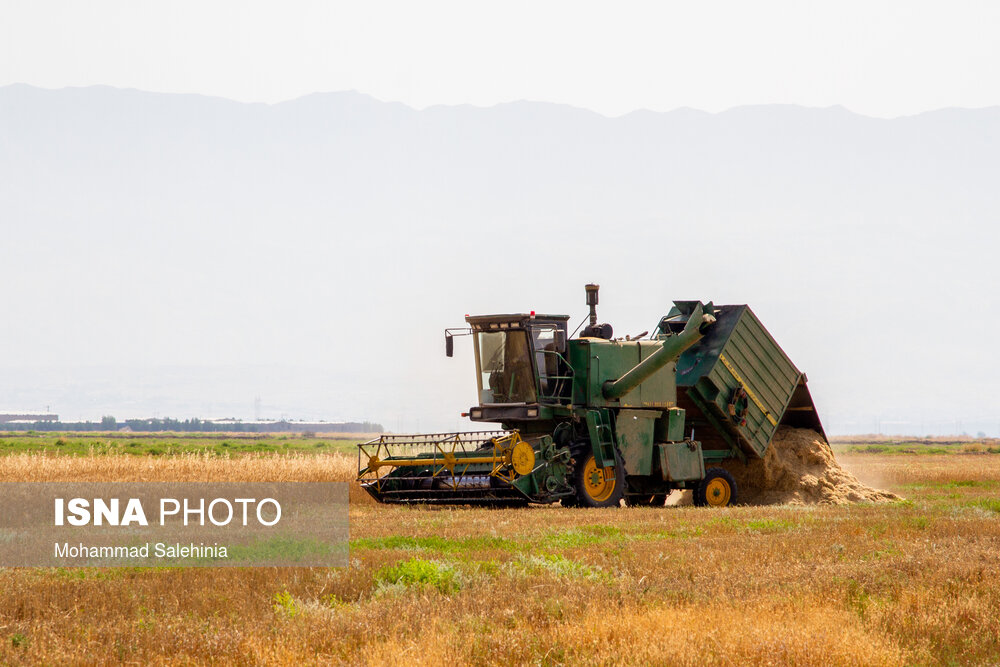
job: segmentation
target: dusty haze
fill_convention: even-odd
[[[570,314],[574,325],[585,315],[583,283],[602,283],[600,314],[622,334],[649,329],[675,298],[749,304],[800,368],[805,371],[829,432],[1000,433],[1000,359],[990,344],[1000,322],[995,286],[1000,214],[1000,108],[940,111],[890,120],[866,118],[839,108],[743,107],[715,115],[691,110],[634,113],[614,119],[569,107],[540,103],[414,109],[352,93],[319,94],[272,106],[99,87],[48,91],[17,84],[0,89],[0,220],[4,237],[5,318],[0,333],[0,411],[51,409],[65,418],[160,416],[254,416],[256,396],[264,417],[371,419],[395,430],[464,428],[458,416],[475,398],[470,344],[460,338],[455,359],[444,358],[443,327],[462,325],[464,314],[531,310]]]

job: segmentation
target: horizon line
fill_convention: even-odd
[[[430,110],[467,108],[480,111],[521,104],[560,107],[591,114],[609,120],[620,120],[636,114],[666,115],[681,112],[691,112],[712,116],[719,116],[735,111],[765,107],[776,107],[800,109],[810,111],[839,111],[870,120],[898,120],[951,111],[988,111],[1000,109],[1000,104],[975,107],[947,106],[891,116],[878,116],[854,110],[843,104],[813,106],[799,103],[779,102],[749,103],[730,106],[718,111],[711,111],[688,105],[681,105],[665,110],[656,110],[645,107],[639,107],[617,115],[608,114],[591,108],[563,102],[522,98],[499,101],[488,105],[469,103],[439,103],[420,106],[399,100],[384,99],[357,89],[315,91],[272,102],[254,101],[198,92],[163,91],[109,84],[70,85],[58,87],[49,87],[21,81],[0,84],[0,90],[21,87],[48,92],[54,92],[99,89],[108,89],[119,92],[153,95],[194,97],[220,101],[247,106],[260,106],[273,107],[300,102],[308,98],[331,95],[356,95],[383,104],[400,106],[418,113]]]

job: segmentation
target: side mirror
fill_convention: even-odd
[[[446,357],[453,357],[454,351],[454,339],[452,335],[447,331],[445,335],[446,341]]]

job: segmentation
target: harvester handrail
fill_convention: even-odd
[[[540,368],[535,376],[536,384],[536,392],[539,403],[548,404],[560,404],[562,398],[568,398],[571,403],[575,387],[575,375],[571,366],[566,358],[558,350],[537,350],[537,353],[555,355],[558,359],[568,371],[568,375],[554,375],[544,374]],[[543,392],[541,384],[543,378],[550,381],[550,386],[554,385],[560,388],[561,381],[565,380],[569,380],[569,391],[559,390],[548,394]]]

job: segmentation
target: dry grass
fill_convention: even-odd
[[[343,569],[0,569],[0,663],[131,662],[450,664],[702,664],[980,664],[1000,661],[1000,560],[1000,508],[994,501],[1000,485],[1000,457],[955,455],[897,456],[859,455],[843,461],[862,480],[884,486],[908,498],[904,503],[839,507],[634,508],[598,511],[541,508],[506,510],[380,506],[352,495],[352,565]],[[354,459],[341,455],[212,457],[50,457],[19,455],[0,458],[0,480],[341,480],[353,477]],[[413,560],[429,564],[427,582],[386,583],[386,567]],[[446,573],[454,587],[435,586],[434,572]]]
[[[341,454],[248,454],[230,457],[206,453],[202,454],[188,453],[163,458],[150,456],[139,457],[120,454],[77,456],[55,456],[42,453],[22,453],[0,457],[0,481],[24,481],[106,482],[119,481],[146,482],[160,481],[171,482],[223,481],[231,482],[330,481],[354,481],[357,468],[356,458]],[[352,487],[350,500],[360,502],[371,501],[370,497],[359,488]]]

